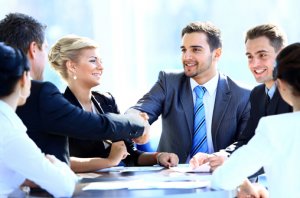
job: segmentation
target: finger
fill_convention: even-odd
[[[167,161],[163,161],[163,159],[161,163],[160,161],[160,164],[167,168],[168,168],[172,165]]]
[[[194,158],[192,158],[189,163],[190,167],[193,169],[197,168],[198,164]]]
[[[217,160],[210,160],[209,163],[209,165],[213,167],[220,166],[221,165],[221,161]]]
[[[173,167],[177,165],[178,163],[176,157],[172,156],[171,155],[170,162],[170,167]]]
[[[146,113],[141,112],[139,115],[143,118],[143,119],[148,120],[149,118],[148,114]]]

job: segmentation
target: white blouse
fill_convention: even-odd
[[[77,181],[77,177],[66,164],[60,161],[55,162],[54,164],[50,162],[32,140],[28,136],[26,132],[26,128],[22,122],[10,106],[6,103],[0,100],[0,196],[7,195],[17,189],[24,182],[26,178],[34,182],[47,191],[56,197],[67,197],[72,196]]]
[[[240,148],[235,152],[231,156],[228,160],[213,173],[212,186],[227,189],[233,189],[242,183],[244,179],[259,170],[263,165],[267,178],[268,186],[270,197],[274,198],[291,197],[300,197],[300,170],[299,166],[300,162],[299,154],[300,150],[300,112],[295,112],[265,117],[261,119],[257,128],[255,136],[250,140],[248,144]]]

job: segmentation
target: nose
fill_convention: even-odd
[[[253,68],[260,66],[260,60],[256,58],[254,58],[249,62],[249,66]]]
[[[97,62],[97,69],[103,70],[104,69],[103,66],[102,61],[100,60],[98,61]]]
[[[182,57],[184,60],[192,58],[191,57],[191,53],[188,52],[190,51],[186,51],[182,53]]]

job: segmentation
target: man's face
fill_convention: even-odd
[[[258,83],[264,83],[273,82],[272,74],[274,69],[275,61],[277,54],[273,46],[272,47],[268,38],[264,36],[253,39],[247,40],[246,44],[246,55],[248,59],[248,66],[253,75]]]
[[[47,56],[48,44],[46,40],[45,40],[40,50],[38,47],[36,47],[34,59],[32,61],[31,75],[34,80],[43,80],[43,75],[45,67],[46,64],[48,59],[47,60]]]
[[[205,79],[206,82],[213,77],[216,73],[215,62],[215,50],[211,53],[209,45],[207,41],[207,37],[205,33],[200,33],[197,32],[185,34],[182,38],[182,44],[181,48],[182,52],[182,60],[184,71],[186,76],[191,77],[197,81],[197,79]]]

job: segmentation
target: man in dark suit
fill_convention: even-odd
[[[273,79],[273,71],[277,54],[284,48],[286,40],[285,35],[278,27],[272,24],[264,24],[252,28],[247,32],[245,40],[246,50],[246,55],[248,59],[248,65],[250,70],[258,83],[263,83],[255,87],[250,94],[250,101],[251,107],[250,116],[246,128],[239,137],[238,141],[228,147],[223,151],[214,154],[210,156],[202,153],[197,154],[190,162],[193,166],[197,166],[208,161],[209,161],[213,170],[222,164],[227,157],[229,155],[240,147],[248,143],[249,140],[254,136],[256,128],[261,117],[270,115],[274,115],[288,112],[292,112],[292,107],[287,104],[281,97],[278,90],[275,82]]]
[[[147,112],[150,124],[157,120],[161,114],[162,120],[162,132],[158,148],[158,151],[176,153],[179,157],[180,163],[187,163],[192,155],[194,132],[194,105],[196,96],[193,88],[200,85],[206,89],[203,99],[205,114],[206,129],[204,141],[207,141],[207,152],[211,153],[225,148],[237,140],[237,138],[244,129],[249,116],[250,107],[249,102],[249,90],[239,85],[227,76],[219,73],[216,65],[222,53],[222,49],[220,30],[211,24],[207,23],[196,22],[188,25],[182,30],[182,45],[181,47],[184,72],[178,73],[172,73],[160,72],[158,80],[148,93],[133,106],[128,112]]]
[[[42,78],[47,56],[46,52],[47,44],[44,33],[45,26],[40,23],[32,17],[18,13],[11,13],[0,21],[0,40],[14,47],[20,48],[27,55],[31,65],[31,75],[32,79],[31,94],[25,105],[17,109],[17,113],[24,123],[27,128],[27,133],[44,153],[54,155],[59,159],[65,162],[69,162],[68,136],[83,139],[110,139],[115,140],[129,138],[138,138],[143,134],[145,121],[138,116],[134,117],[130,117],[122,115],[109,114],[105,114],[98,115],[86,112],[68,102],[54,85],[49,82],[41,82]]]

